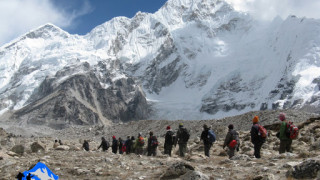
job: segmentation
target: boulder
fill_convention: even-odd
[[[188,171],[188,172],[181,176],[180,177],[179,179],[184,180],[209,180],[210,178],[206,175],[198,171]]]
[[[319,158],[317,159],[308,159],[288,170],[286,176],[288,177],[292,177],[297,179],[308,178],[320,178],[320,160]]]
[[[23,154],[25,150],[25,149],[24,145],[20,145],[22,144],[18,145],[16,145],[10,150],[13,152],[20,155],[24,155]]]
[[[178,178],[183,175],[187,173],[189,170],[194,171],[194,167],[184,162],[176,162],[169,166],[169,167],[163,174],[160,178],[161,179],[173,179]]]
[[[67,151],[71,148],[69,146],[65,145],[61,145],[55,148],[55,150],[58,150]]]
[[[42,144],[38,142],[35,142],[31,144],[31,151],[34,152],[44,152],[45,150],[44,144],[43,146]]]

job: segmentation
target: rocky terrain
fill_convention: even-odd
[[[111,124],[107,126],[98,125],[94,126],[72,126],[58,131],[44,126],[32,127],[21,127],[11,124],[0,122],[0,170],[0,179],[14,179],[18,172],[22,172],[30,168],[39,161],[45,163],[61,179],[270,179],[320,179],[320,118],[319,114],[313,114],[292,110],[286,111],[287,119],[294,121],[300,130],[300,135],[293,143],[293,153],[278,154],[279,142],[275,135],[279,126],[278,115],[280,111],[263,111],[251,112],[238,116],[230,117],[218,120],[168,121],[159,120],[137,121],[125,123]],[[100,139],[103,135],[109,141],[112,135],[124,138],[128,135],[137,136],[139,131],[146,135],[150,130],[154,131],[160,142],[157,157],[151,157],[132,154],[126,155],[112,154],[110,148],[107,153],[97,149],[100,143]],[[180,158],[177,154],[178,146],[174,150],[173,156],[169,157],[163,154],[165,128],[169,125],[175,130],[181,121],[191,132],[191,138],[188,144],[188,152],[186,158]],[[260,121],[268,130],[269,136],[262,149],[262,159],[256,159],[253,155],[253,147],[250,141],[249,129],[251,125],[251,120],[254,115],[260,116]],[[240,151],[231,160],[227,157],[226,152],[222,147],[229,123],[233,123],[240,134],[241,144]],[[218,139],[214,144],[210,152],[211,158],[204,157],[203,144],[199,138],[203,124],[211,125],[217,135]],[[81,148],[83,140],[89,140],[90,151],[86,152]],[[53,150],[53,143],[55,139],[61,139],[64,145]]]

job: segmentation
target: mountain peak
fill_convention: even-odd
[[[31,31],[25,35],[28,38],[33,38],[31,39],[40,38],[45,38],[45,39],[54,37],[58,36],[66,38],[70,35],[68,33],[57,26],[53,25],[55,24],[47,23],[35,29],[36,30]]]

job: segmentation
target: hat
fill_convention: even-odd
[[[114,136],[111,137],[114,139],[116,139],[116,137]]]
[[[257,116],[255,116],[252,120],[253,123],[255,123],[259,122],[259,117]]]
[[[279,119],[282,121],[284,121],[286,118],[284,113],[280,113],[279,115]]]
[[[168,130],[171,129],[170,125],[169,127],[168,125],[166,129]]]
[[[179,127],[183,127],[183,123],[179,123]]]
[[[234,128],[233,124],[231,124],[227,127],[230,129],[233,129]]]

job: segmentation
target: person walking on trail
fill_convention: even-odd
[[[136,154],[141,155],[143,154],[143,149],[145,142],[144,137],[143,139],[141,132],[140,134],[139,132],[138,137],[135,142],[134,149],[135,147]]]
[[[205,156],[210,157],[210,148],[211,148],[213,143],[215,140],[215,134],[214,134],[212,130],[210,130],[210,126],[209,128],[205,123],[203,126],[203,130],[201,134],[200,140],[203,140],[204,146],[204,150]],[[214,136],[214,137],[212,137],[210,136]]]
[[[131,136],[131,153],[135,153],[135,137],[133,136]]]
[[[288,123],[286,119],[286,117],[284,113],[280,113],[279,118],[281,122],[282,120],[279,133],[280,145],[279,150],[279,154],[281,154],[287,152],[292,152],[291,150],[292,138],[291,140],[288,134]]]
[[[260,117],[256,116],[252,119],[252,123],[253,123],[250,133],[251,135],[251,142],[253,143],[254,147],[254,156],[257,158],[261,158],[260,151],[262,146],[265,141],[265,139],[261,137],[259,130],[259,126],[258,121],[259,123],[259,118]]]
[[[114,135],[112,138],[113,139],[112,144],[112,151],[115,155],[117,153],[118,147],[118,141]]]
[[[174,144],[174,134],[170,126],[167,126],[166,130],[167,128],[167,131],[165,137],[164,150],[164,154],[168,154],[170,157],[171,155],[172,148]]]
[[[130,136],[127,136],[127,140],[125,142],[126,150],[126,154],[130,154],[132,150],[132,141]]]
[[[84,150],[89,151],[89,144],[87,140],[84,140],[83,147]]]
[[[228,126],[228,132],[225,139],[223,147],[223,150],[227,145],[228,149],[227,153],[230,159],[231,158],[235,155],[235,150],[239,151],[240,143],[238,131],[237,133],[234,129],[233,123]]]
[[[150,135],[148,139],[148,143],[147,150],[148,154],[147,155],[149,156],[154,155],[152,156],[156,156],[156,153],[158,144],[157,137],[153,135],[153,133],[151,130],[149,134]]]
[[[175,141],[175,147],[178,142],[179,148],[179,156],[184,157],[187,149],[187,143],[189,139],[190,135],[189,131],[183,126],[183,123],[180,123],[179,126],[179,130],[178,128],[177,135]]]
[[[123,141],[121,137],[119,137],[119,154],[123,154],[123,145],[124,145]]]
[[[108,141],[103,137],[101,139],[101,143],[99,147],[98,148],[98,149],[102,148],[103,151],[107,151],[109,147],[110,146]]]

